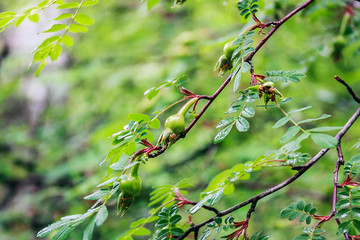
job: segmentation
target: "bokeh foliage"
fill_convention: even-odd
[[[62,216],[84,212],[93,204],[84,199],[106,175],[106,166],[98,167],[111,147],[107,137],[120,130],[128,122],[127,115],[134,112],[149,114],[181,98],[180,94],[173,89],[165,90],[150,102],[143,94],[148,88],[184,73],[190,79],[184,86],[199,94],[212,94],[223,80],[212,69],[221,53],[224,43],[237,37],[247,27],[236,8],[237,1],[229,0],[222,1],[210,0],[188,1],[182,8],[171,8],[173,1],[162,1],[149,12],[145,3],[135,1],[103,0],[94,8],[83,9],[95,22],[86,34],[75,35],[74,47],[64,48],[60,64],[49,64],[38,78],[33,77],[34,67],[27,69],[31,49],[16,49],[18,45],[12,44],[13,38],[22,38],[23,43],[37,33],[24,33],[24,28],[35,23],[25,22],[27,26],[9,29],[0,35],[2,55],[0,65],[0,157],[2,165],[0,169],[0,239],[32,239],[37,231]],[[356,32],[346,28],[347,43],[340,56],[334,57],[334,43],[340,27],[343,1],[328,1],[313,4],[309,9],[287,22],[255,57],[253,63],[258,73],[274,70],[300,70],[308,76],[297,84],[278,84],[277,88],[286,96],[293,97],[293,101],[285,107],[287,111],[311,105],[311,109],[294,115],[297,120],[317,117],[324,113],[334,116],[315,125],[309,123],[308,128],[322,126],[341,126],[357,107],[345,89],[332,78],[340,74],[355,90],[360,89],[359,49],[360,43]],[[248,133],[232,131],[222,143],[213,146],[213,139],[217,132],[215,128],[236,96],[230,87],[214,103],[198,124],[187,136],[159,158],[151,159],[142,170],[143,188],[134,205],[123,218],[116,217],[116,202],[109,202],[109,220],[94,232],[94,239],[115,239],[128,229],[130,223],[146,214],[152,187],[169,183],[174,184],[185,178],[190,178],[194,185],[188,198],[198,200],[199,194],[218,173],[239,163],[244,163],[281,146],[279,140],[287,128],[272,129],[275,122],[283,116],[277,109],[257,108],[255,117],[250,119],[251,127]],[[302,199],[317,206],[319,213],[331,210],[332,173],[337,156],[332,151],[298,182],[262,201],[253,217],[250,227],[253,232],[262,229],[274,239],[288,239],[301,233],[296,226],[280,217],[280,211],[292,202]],[[269,168],[253,173],[248,181],[236,184],[236,195],[225,196],[216,207],[223,209],[278,183],[293,173],[287,168]],[[281,1],[268,0],[260,2],[260,19],[265,20],[278,19],[299,3],[293,0]],[[344,157],[348,159],[360,150],[351,146],[359,141],[360,131],[357,123],[343,141]],[[1,10],[22,10],[32,2],[17,0],[0,3]],[[308,141],[301,150],[313,154],[320,149]],[[243,73],[240,88],[248,87],[251,76]],[[326,236],[330,239],[337,239],[334,225]],[[72,232],[72,239],[81,239],[82,230]],[[192,220],[199,221],[211,216],[205,212]],[[243,218],[247,209],[236,212],[235,217]],[[353,18],[354,24],[359,24],[359,13]],[[46,23],[47,17],[40,14],[40,22]],[[257,42],[262,36],[255,36]],[[176,113],[174,108],[168,114]],[[166,113],[160,120],[165,121]],[[45,25],[40,31],[47,30]]]

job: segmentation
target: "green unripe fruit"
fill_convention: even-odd
[[[142,182],[140,177],[138,176],[131,176],[131,175],[126,179],[122,180],[120,183],[120,188],[124,195],[127,196],[133,196],[140,192]]]
[[[184,116],[183,116],[180,114],[176,114],[171,116],[170,116],[166,119],[165,124],[165,128],[166,128],[170,129],[173,133],[178,134],[182,133],[185,129],[185,121]]]
[[[334,43],[334,48],[337,50],[342,49],[346,44],[346,40],[344,36],[340,35],[336,37]]]
[[[274,82],[268,81],[270,82],[266,82],[262,85],[265,87],[273,87],[275,85]]]
[[[226,43],[224,47],[223,52],[226,58],[230,60],[231,60],[233,53],[237,47],[237,45],[232,45],[234,41],[233,41]]]

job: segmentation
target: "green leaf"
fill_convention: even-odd
[[[55,230],[58,229],[63,226],[70,223],[72,219],[63,219],[61,220],[51,224],[48,226],[39,231],[36,236],[41,238],[46,236],[48,235]]]
[[[21,14],[23,15],[19,16],[17,20],[15,21],[14,26],[14,27],[18,27],[25,19],[27,16],[26,14]]]
[[[134,235],[140,236],[149,235],[151,234],[151,231],[146,228],[142,227],[137,229],[136,230],[133,234]]]
[[[240,85],[241,79],[241,72],[239,71],[235,72],[234,70],[234,74],[233,79],[234,79],[233,92],[235,93],[237,92]]]
[[[108,213],[107,208],[104,204],[103,206],[101,206],[96,216],[96,217],[95,221],[97,226],[101,226],[106,220],[108,216]]]
[[[307,234],[302,234],[297,236],[293,239],[296,240],[311,240],[310,236]]]
[[[296,123],[301,124],[311,122],[320,120],[325,119],[331,117],[331,115],[327,114],[323,114],[322,116],[318,118],[308,119],[303,120]]]
[[[101,198],[105,196],[109,193],[109,190],[107,189],[101,189],[91,194],[84,197],[84,199],[89,200],[96,200]]]
[[[69,28],[69,32],[76,33],[80,32],[84,33],[88,31],[88,28],[84,26],[76,24],[71,24]]]
[[[160,128],[161,124],[159,120],[156,118],[155,118],[151,120],[148,124],[149,127],[153,129],[157,129]]]
[[[301,200],[302,201],[297,202],[297,205],[296,206],[299,211],[303,211],[305,207],[305,202]]]
[[[78,23],[82,25],[86,25],[88,26],[94,24],[94,20],[85,14],[80,14],[82,13],[78,14],[77,14],[74,20]]]
[[[288,128],[287,132],[281,137],[280,142],[282,144],[286,143],[287,142],[293,138],[300,130],[300,127],[298,126],[293,126],[289,128]]]
[[[272,127],[274,128],[278,128],[284,125],[289,121],[290,121],[291,118],[289,117],[284,117],[282,118],[276,122],[274,126]]]
[[[336,204],[336,208],[344,208],[350,206],[350,200],[348,199],[343,199],[339,200]]]
[[[170,220],[170,224],[173,225],[174,225],[179,222],[182,218],[180,215],[175,215],[171,217]]]
[[[235,125],[236,125],[237,130],[240,132],[244,132],[248,131],[248,130],[250,126],[249,122],[244,118],[242,117],[238,117],[238,118]]]
[[[109,166],[112,169],[116,171],[119,171],[124,170],[128,163],[130,159],[129,155],[125,154],[122,154],[117,162],[114,163]]]
[[[177,237],[183,235],[184,233],[184,231],[180,228],[172,228],[171,231],[172,235]]]
[[[85,0],[85,1],[82,6],[85,7],[92,6],[98,4],[98,0]]]
[[[309,212],[311,209],[313,205],[311,204],[313,203],[307,203],[305,206],[304,210],[305,212]]]
[[[290,221],[291,221],[297,218],[301,213],[302,212],[294,211],[291,213],[290,214],[288,218]]]
[[[74,46],[73,45],[73,39],[72,37],[68,35],[64,35],[62,39],[59,41],[62,43],[68,47]]]
[[[241,68],[241,72],[244,73],[250,71],[251,67],[251,65],[247,62],[243,62]]]
[[[338,130],[342,128],[343,127],[335,127],[326,126],[322,127],[319,127],[306,130],[309,132],[325,132],[329,131]]]
[[[222,197],[224,192],[224,189],[222,188],[220,189],[216,192],[212,194],[210,198],[207,200],[207,204],[209,204],[211,206],[215,205]]]
[[[28,18],[30,21],[37,23],[39,20],[39,16],[36,12],[35,14],[29,15]]]
[[[153,87],[149,89],[144,92],[144,95],[147,95],[147,97],[150,101],[152,99],[159,93],[160,89],[155,89],[157,88]]]
[[[343,218],[348,217],[350,213],[350,209],[342,209],[338,210],[335,216],[337,218]]]
[[[241,115],[247,118],[250,118],[254,116],[255,115],[255,111],[254,108],[253,108],[249,106],[245,106],[245,108],[241,111]]]
[[[224,113],[228,114],[234,113],[242,109],[243,107],[243,106],[239,104],[240,105],[234,105],[229,108],[227,112]]]
[[[294,210],[295,209],[286,208],[284,209],[280,212],[280,217],[283,218],[288,217]]]
[[[234,122],[237,117],[231,117],[233,118],[222,119],[216,127],[216,128],[220,128],[228,125]]]
[[[79,7],[79,3],[77,2],[71,2],[69,3],[65,3],[58,6],[57,9],[68,9],[77,8]]]
[[[323,148],[334,148],[338,144],[338,140],[335,138],[329,135],[320,133],[313,133],[312,135],[311,133],[311,138],[314,142],[314,143]]]
[[[65,240],[71,233],[71,232],[76,228],[71,225],[72,224],[67,224],[60,228],[52,238],[52,240]]]
[[[55,24],[47,30],[42,33],[45,33],[54,32],[62,30],[68,27],[66,26],[68,25],[62,24]]]
[[[43,69],[47,64],[47,63],[48,62],[45,61],[41,62],[37,69],[35,73],[35,76],[38,77]]]
[[[160,0],[148,0],[147,2],[147,6],[148,10],[149,10],[154,7],[154,6],[160,2]]]
[[[285,104],[293,99],[292,97],[289,97],[283,100],[278,104],[282,105]]]
[[[12,11],[4,11],[6,12],[1,12],[0,15],[0,19],[6,18],[9,17],[13,18],[15,17],[17,13]]]
[[[228,135],[231,130],[233,125],[230,125],[228,126],[221,131],[215,136],[214,141],[215,144],[219,143],[224,140],[227,135]]]
[[[131,120],[138,122],[143,121],[141,122],[146,123],[150,121],[151,119],[150,117],[144,114],[138,113],[132,113],[128,115],[128,118]]]
[[[304,222],[308,216],[307,214],[303,213],[299,216],[299,220],[298,218],[299,222]]]
[[[54,44],[53,47],[50,52],[50,57],[52,61],[54,61],[58,59],[61,54],[62,50],[62,47],[58,44]]]
[[[114,177],[112,178],[107,180],[97,185],[96,187],[100,187],[105,186],[116,181],[118,178],[119,177]]]
[[[302,108],[298,109],[288,112],[288,114],[292,114],[298,112],[304,111],[311,108],[313,106],[309,106]]]
[[[93,217],[92,219],[87,226],[84,231],[83,236],[83,240],[91,240],[95,224],[95,218],[97,217]]]
[[[189,212],[192,216],[194,214],[201,209],[204,204],[211,198],[213,197],[213,194],[209,193],[211,194],[209,194],[206,196],[194,206],[191,208],[190,208]]]
[[[52,20],[57,20],[55,21],[61,20],[68,19],[73,17],[73,14],[69,13],[63,13],[61,14],[57,17]]]

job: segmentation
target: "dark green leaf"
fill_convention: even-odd
[[[301,213],[302,212],[294,211],[291,213],[290,214],[288,218],[290,221],[296,219]]]
[[[169,225],[169,220],[164,218],[160,219],[156,224],[155,227],[160,229],[165,227]]]
[[[344,208],[346,209],[341,209],[336,213],[335,217],[340,218],[344,218],[348,216],[349,216],[350,212],[350,209]]]
[[[301,200],[302,201],[297,202],[297,206],[296,204],[298,210],[303,211],[305,206],[305,202]]]
[[[297,236],[293,239],[296,240],[310,240],[311,239],[309,235],[307,234],[302,234]]]
[[[336,208],[344,208],[350,206],[350,200],[348,199],[343,199],[339,200],[336,204]]]
[[[180,228],[172,228],[171,231],[172,235],[175,236],[180,236],[184,234],[184,231]]]
[[[170,220],[170,224],[173,225],[177,224],[182,218],[180,215],[175,215],[171,217]]]
[[[307,203],[305,206],[304,210],[305,212],[309,212],[310,211],[312,207],[312,203]]]

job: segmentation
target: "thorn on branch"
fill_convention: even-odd
[[[352,88],[342,79],[338,76],[336,76],[338,75],[334,76],[335,81],[336,80],[345,86],[350,94],[357,103],[360,103],[360,98],[356,96],[356,95]]]

